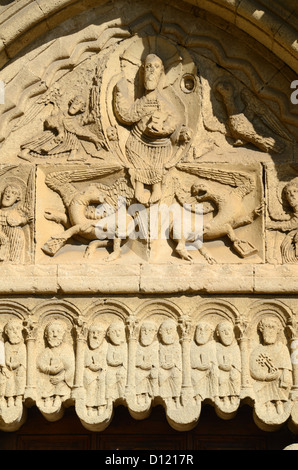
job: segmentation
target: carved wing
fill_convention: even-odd
[[[96,178],[115,173],[121,170],[123,166],[117,165],[111,166],[94,166],[80,169],[72,171],[68,171],[52,172],[48,174],[45,181],[47,186],[51,189],[58,193],[61,197],[65,206],[68,207],[73,197],[78,191],[73,183],[91,180],[94,178]]]
[[[14,132],[19,129],[33,121],[35,117],[39,115],[43,110],[46,105],[51,104],[55,106],[55,107],[59,107],[60,102],[61,98],[61,94],[59,89],[56,88],[52,90],[49,90],[32,104],[23,116],[18,120],[17,124],[13,127],[12,132]]]
[[[0,169],[0,177],[2,176],[9,171],[15,168],[17,168],[17,165],[12,165],[14,166],[5,166],[4,168]]]
[[[243,189],[245,194],[249,194],[255,187],[255,183],[253,177],[247,173],[238,171],[230,171],[209,167],[203,167],[196,164],[181,164],[177,166],[178,169],[202,178],[217,182],[221,184]]]
[[[102,114],[101,110],[100,97],[103,74],[106,68],[106,64],[109,56],[107,53],[106,55],[102,57],[97,66],[95,75],[93,79],[93,84],[90,91],[89,100],[89,111],[92,115],[98,127],[103,135],[102,119],[101,118]]]
[[[134,191],[129,182],[126,178],[119,178],[113,185],[109,186],[99,183],[96,186],[106,193],[107,195],[105,202],[113,207],[116,212],[119,204],[119,197],[120,201],[124,199],[126,200],[126,204],[129,205],[134,197]]]
[[[32,220],[34,216],[34,207],[33,203],[34,199],[34,170],[32,169],[29,174],[27,183],[27,187],[25,197],[24,203],[22,207],[23,212],[26,214],[30,221],[31,220]]]
[[[294,139],[289,132],[280,122],[267,106],[257,99],[256,96],[247,89],[243,89],[241,92],[241,97],[246,106],[246,110],[252,117],[255,115],[259,117],[263,123],[279,136],[285,139],[290,141],[294,141]]]

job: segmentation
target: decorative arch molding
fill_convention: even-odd
[[[227,0],[202,0],[198,6],[197,1],[187,0],[183,3],[189,8],[195,7],[217,16],[227,21],[254,38],[270,50],[296,72],[298,71],[297,60],[297,37],[295,27],[295,5],[290,0],[278,6],[267,0],[260,1],[252,0],[248,2],[237,0],[231,2]],[[117,2],[107,2],[100,0],[84,2],[84,5],[76,0],[47,1],[37,0],[21,0],[2,7],[0,11],[2,18],[0,39],[2,44],[0,51],[2,64],[11,59],[27,45],[44,33],[59,25],[62,21],[97,5],[108,3],[117,5]]]
[[[58,98],[56,85],[84,63],[100,53],[104,64],[105,50],[108,54],[113,45],[124,43],[138,34],[142,37],[159,34],[167,41],[179,44],[190,52],[201,76],[203,115],[204,125],[208,131],[225,133],[223,125],[210,117],[218,105],[218,96],[215,91],[219,78],[211,80],[208,74],[209,61],[222,72],[225,80],[231,77],[235,87],[235,93],[240,93],[243,86],[263,99],[277,118],[283,120],[286,129],[296,140],[297,128],[297,111],[289,98],[291,93],[291,81],[296,78],[290,69],[285,69],[285,60],[277,59],[274,53],[261,47],[257,37],[249,38],[245,35],[239,38],[245,53],[235,45],[234,35],[239,35],[239,28],[234,25],[226,28],[202,15],[194,16],[192,8],[187,4],[185,18],[181,16],[178,22],[172,22],[173,15],[183,7],[175,2],[167,3],[162,10],[158,9],[147,12],[146,1],[141,1],[138,9],[124,13],[123,4],[99,2],[97,7],[90,12],[73,10],[77,19],[74,25],[70,16],[58,15],[60,21],[65,20],[65,27],[58,25],[32,41],[24,50],[26,54],[20,53],[3,71],[6,92],[5,104],[1,106],[0,143],[9,137],[12,141],[8,151],[17,152],[17,131],[42,112],[46,104],[52,103]],[[72,31],[72,42],[66,40],[65,29]],[[26,4],[25,9],[36,6],[36,2]],[[192,28],[188,31],[189,21],[195,19]],[[208,95],[211,95],[212,109],[205,99],[209,100]],[[77,5],[67,1],[67,8]],[[90,15],[94,17],[90,26]],[[2,151],[7,152],[6,147],[2,146]],[[6,21],[13,21],[13,15]],[[22,22],[27,17],[22,14]],[[51,10],[49,5],[48,9],[49,15]],[[97,20],[99,14],[102,20]],[[294,150],[289,148],[288,153]]]

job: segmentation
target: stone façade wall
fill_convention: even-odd
[[[1,332],[0,419],[1,430],[17,430],[26,418],[26,408],[36,406],[49,421],[62,418],[65,407],[74,406],[83,426],[96,431],[106,428],[112,419],[114,407],[123,403],[138,420],[148,416],[153,405],[163,404],[169,423],[178,430],[190,429],[197,423],[203,403],[212,404],[221,418],[232,418],[242,403],[250,403],[258,426],[271,431],[288,422],[292,432],[297,432],[297,241],[297,108],[291,101],[291,84],[296,77],[297,53],[293,39],[297,30],[295,8],[291,3],[251,4],[247,12],[241,1],[236,10],[225,2],[206,1],[196,7],[190,2],[159,2],[154,8],[148,1],[118,2],[84,2],[84,7],[74,2],[10,2],[0,10],[3,67],[0,72],[0,79],[4,84],[4,98],[0,108],[0,220]]]

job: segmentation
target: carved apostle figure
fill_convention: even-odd
[[[240,349],[236,341],[235,337],[233,324],[228,321],[222,321],[217,325],[216,332],[219,341],[216,345],[217,349],[218,379],[218,395],[223,404],[228,406],[236,404],[240,394],[241,380],[241,362]]]
[[[141,326],[140,331],[139,343],[137,348],[136,359],[136,374],[135,378],[136,382],[136,393],[138,404],[146,404],[151,397],[151,399],[158,394],[158,368],[159,364],[158,351],[158,342],[156,338],[157,329],[155,323],[146,320]]]
[[[109,342],[107,352],[107,366],[106,389],[107,406],[111,406],[113,402],[119,398],[124,397],[127,373],[127,346],[125,328],[123,322],[117,321],[110,325],[107,331],[107,337]]]
[[[86,124],[90,124],[86,115],[86,101],[84,97],[80,95],[76,95],[69,103],[67,112],[62,111],[56,107],[53,113],[44,123],[45,131],[31,140],[22,145],[19,157],[26,160],[30,160],[31,155],[59,157],[68,156],[69,161],[84,160],[88,154],[95,157],[101,157],[99,152],[104,147],[103,136],[99,137],[89,130]]]
[[[179,404],[179,399],[181,390],[182,378],[182,361],[181,348],[178,336],[176,323],[172,320],[165,320],[161,325],[159,329],[160,340],[159,353],[159,391],[160,395],[165,401],[168,406],[177,405]]]
[[[4,346],[5,352],[5,357],[4,366],[2,367],[1,388],[0,396],[6,399],[8,407],[21,404],[25,390],[26,382],[26,347],[23,338],[23,328],[22,321],[17,319],[12,319],[4,326],[4,333],[7,339]]]
[[[179,126],[178,112],[162,92],[161,84],[164,74],[164,66],[162,61],[156,54],[148,54],[144,63],[144,84],[145,92],[143,96],[135,101],[129,96],[126,79],[120,80],[116,86],[114,104],[115,115],[122,124],[133,126],[126,144],[126,155],[131,166],[130,173],[132,183],[135,187],[135,197],[142,205],[147,203],[143,185],[149,185],[152,190],[149,203],[157,203],[161,197],[162,182],[165,170],[165,164],[170,160],[172,153],[172,143],[171,138]]]
[[[217,367],[216,346],[215,342],[212,338],[213,331],[211,325],[205,322],[199,322],[196,327],[194,340],[191,346],[190,358],[191,362],[191,373],[194,396],[197,401],[202,401],[207,398],[214,398],[217,394]]]
[[[276,412],[280,415],[284,410],[284,405],[287,401],[289,397],[289,392],[292,382],[292,365],[289,350],[283,343],[278,340],[278,336],[281,326],[278,320],[271,317],[261,319],[258,325],[258,330],[261,334],[262,342],[253,349],[250,358],[250,369],[252,377],[256,380],[254,386],[256,397],[256,401],[263,403],[269,412]]]
[[[100,411],[100,409],[105,407],[106,403],[105,392],[106,371],[107,367],[106,362],[107,348],[107,344],[105,340],[105,329],[102,325],[93,323],[90,327],[88,333],[88,348],[86,349],[85,356],[84,385],[86,392],[86,406],[89,413],[93,411]]]
[[[8,184],[2,193],[0,215],[0,261],[8,261],[16,263],[23,263],[25,244],[25,235],[22,228],[24,226],[29,222],[29,218],[19,206],[22,196],[22,191],[19,185],[15,184]]]
[[[40,389],[40,395],[44,402],[44,406],[57,406],[70,397],[71,387],[73,386],[75,362],[73,347],[65,342],[66,326],[63,321],[54,320],[45,327],[45,338],[47,346],[40,355],[37,361],[38,370],[41,372],[41,376],[39,385]]]

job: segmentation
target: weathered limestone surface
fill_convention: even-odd
[[[232,419],[242,402],[250,405],[257,425],[271,432],[287,423],[293,432],[298,433],[298,217],[298,135],[297,106],[291,100],[292,82],[297,79],[297,8],[294,1],[166,1],[130,0],[50,1],[16,0],[0,7],[0,79],[5,85],[0,102],[0,430],[15,431],[25,422],[27,408],[35,405],[50,422],[63,418],[64,409],[72,405],[85,428],[100,432],[110,424],[114,408],[123,403],[137,420],[149,416],[153,406],[162,405],[170,425],[183,432],[197,425],[203,404],[211,404],[222,419]]]

